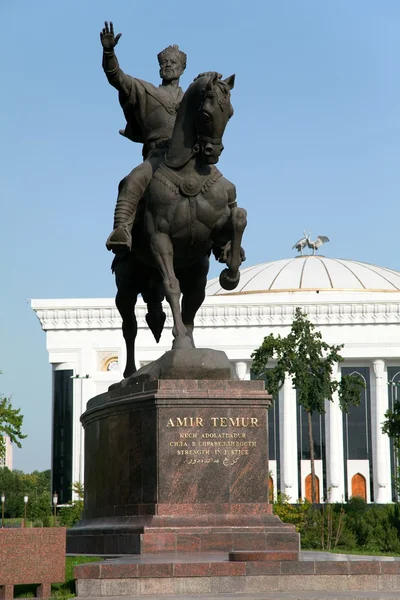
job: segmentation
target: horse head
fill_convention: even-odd
[[[217,163],[224,147],[222,141],[223,134],[228,121],[233,114],[233,108],[230,101],[230,91],[234,85],[234,75],[222,81],[220,74],[214,73],[209,77],[207,82],[202,91],[202,96],[195,120],[197,136],[197,143],[194,149],[201,153],[206,164],[213,164]]]
[[[228,121],[233,114],[233,108],[230,101],[230,92],[234,86],[235,76],[233,75],[223,80],[220,74],[214,72],[200,74],[189,87],[181,102],[166,159],[166,165],[175,168],[183,167],[194,155],[206,164],[216,164],[223,149],[222,137]]]

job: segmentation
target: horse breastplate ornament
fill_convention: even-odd
[[[162,163],[154,174],[154,178],[165,185],[176,194],[180,194],[185,197],[195,197],[201,192],[206,192],[217,180],[222,174],[216,167],[212,166],[210,175],[204,179],[199,176],[192,174],[182,177]]]

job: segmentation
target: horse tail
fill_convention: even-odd
[[[164,326],[166,318],[166,314],[163,310],[161,302],[160,305],[152,307],[152,309],[149,308],[145,318],[148,325],[157,343],[159,342]]]
[[[142,290],[142,297],[147,306],[146,322],[154,337],[157,343],[159,342],[164,326],[166,319],[166,314],[163,309],[162,302],[165,296],[163,284],[157,277],[158,281],[154,286],[155,280],[152,281],[153,285],[149,286],[146,286],[147,290]]]

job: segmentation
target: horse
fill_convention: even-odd
[[[220,273],[220,285],[230,291],[239,284],[239,266],[245,258],[241,243],[246,224],[247,211],[237,206],[235,186],[223,176],[215,166],[223,149],[222,137],[233,110],[230,100],[230,93],[234,86],[234,75],[224,79],[217,72],[199,75],[188,88],[182,99],[169,145],[164,159],[154,173],[141,201],[132,232],[132,250],[122,257],[117,255],[113,262],[117,288],[116,304],[122,319],[122,328],[127,350],[127,360],[124,377],[129,377],[136,371],[134,345],[137,332],[137,325],[134,309],[138,295],[142,295],[148,309],[146,321],[158,343],[166,317],[161,305],[164,298],[169,302],[173,319],[173,349],[195,348],[193,334],[194,318],[204,299],[211,252],[227,267]]]

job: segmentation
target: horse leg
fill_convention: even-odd
[[[228,268],[223,270],[220,275],[220,283],[223,288],[227,290],[231,290],[237,287],[240,277],[239,268],[242,262],[241,253],[241,243],[244,231],[247,224],[247,214],[246,210],[239,207],[234,207],[231,212],[232,237],[229,254],[226,263]]]
[[[196,314],[205,299],[205,290],[207,281],[207,277],[209,269],[209,257],[205,257],[196,264],[185,270],[179,278],[182,292],[182,320],[187,329],[192,342],[193,347],[195,347],[193,336],[194,320]]]
[[[162,277],[166,299],[170,305],[173,318],[173,326],[172,333],[174,338],[173,349],[188,348],[193,347],[186,328],[182,320],[180,309],[180,296],[181,292],[179,282],[175,274],[173,263],[173,248],[172,243],[168,235],[164,233],[156,232],[151,236],[150,241],[151,250],[158,268]]]
[[[134,345],[137,333],[137,322],[135,314],[135,306],[137,299],[137,294],[132,291],[134,290],[118,290],[116,297],[116,305],[122,319],[122,331],[126,346],[126,351],[127,355],[126,366],[123,374],[125,378],[129,377],[136,372],[135,357],[135,350]]]

